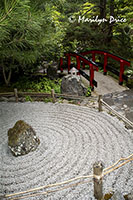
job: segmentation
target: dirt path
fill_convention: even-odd
[[[105,101],[114,109],[118,112],[123,115],[131,121],[133,122],[133,89],[129,89],[131,90],[126,90],[122,92],[117,92],[106,94],[103,96],[104,101]]]

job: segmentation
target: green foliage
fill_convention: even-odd
[[[90,85],[87,89],[86,97],[92,96],[91,95],[91,89],[92,89]]]
[[[51,102],[53,102],[53,99],[51,98],[44,98],[44,102],[46,103]]]
[[[14,72],[20,68],[23,69],[23,66],[35,63],[38,58],[39,58],[42,45],[41,42],[43,36],[42,27],[41,28],[43,21],[43,15],[41,12],[41,16],[39,12],[35,14],[34,10],[29,6],[30,2],[29,0],[25,0],[7,1],[5,0],[6,4],[7,5],[3,4],[0,8],[0,64],[3,69],[4,69],[5,73],[4,79],[8,85],[9,81],[10,80],[6,81],[6,71],[7,73],[13,71],[15,71]]]
[[[13,88],[17,88],[19,91],[30,92],[40,92],[51,93],[51,89],[54,89],[55,91],[55,93],[60,93],[61,79],[54,80],[50,80],[50,79],[43,77],[45,78],[41,78],[37,81],[33,80],[35,81],[33,81],[28,78],[24,77],[22,78],[12,85]]]
[[[77,18],[84,15],[87,18],[92,18],[97,15],[100,16],[101,12],[100,8],[98,7],[102,1],[96,0],[97,1],[77,0],[72,1],[70,0],[40,0],[36,1],[30,0],[2,0],[0,3],[0,72],[4,71],[5,75],[4,78],[7,85],[9,84],[11,74],[15,75],[23,72],[23,74],[32,73],[36,70],[39,62],[44,60],[51,61],[55,61],[59,60],[59,57],[64,55],[65,52],[72,51],[76,51],[78,52],[86,50],[88,48],[103,49],[128,59],[130,60],[133,54],[132,49],[133,38],[132,33],[133,26],[132,21],[133,8],[132,1],[124,0],[106,1],[106,6],[105,11],[107,20],[111,14],[111,1],[114,8],[113,10],[115,18],[122,17],[128,20],[124,23],[114,23],[110,25],[109,23],[102,23],[99,25],[96,23],[77,23],[79,22],[70,23],[68,19],[71,15]],[[26,81],[24,87],[20,80],[21,89],[32,91],[50,91],[50,88],[54,87],[56,92],[60,92],[60,88],[49,81],[49,83],[43,78],[40,82]]]
[[[106,1],[106,9],[105,11],[108,22],[104,23],[102,23],[99,25],[96,23],[78,23],[76,19],[75,23],[69,23],[69,26],[66,32],[65,40],[64,41],[66,46],[66,43],[68,37],[69,39],[69,43],[67,43],[68,44],[70,50],[75,40],[77,41],[77,45],[75,49],[75,50],[80,51],[78,52],[83,51],[87,48],[92,49],[90,48],[99,49],[103,49],[116,54],[125,58],[130,59],[132,58],[132,20],[131,16],[132,16],[133,5],[131,1],[123,0],[119,1],[117,0],[113,1]],[[78,15],[83,16],[84,14],[85,18],[86,18],[90,19],[97,15],[100,17],[100,8],[95,6],[99,6],[101,1],[92,1],[90,0],[83,3],[78,6],[79,10],[74,12],[72,15],[76,17],[77,20],[78,19]],[[113,12],[116,19],[121,18],[126,18],[127,21],[124,23],[115,23],[109,24],[109,19]],[[111,4],[113,4],[114,10],[112,9],[114,11],[111,11]],[[96,8],[92,9],[88,12],[87,11],[91,8],[92,8],[94,7]]]
[[[133,88],[133,76],[129,78],[128,81],[127,85],[129,88]]]
[[[58,99],[58,103],[63,103],[63,97],[59,97]]]
[[[47,1],[39,1],[36,3],[31,0],[15,0],[9,1],[4,0],[5,4],[1,2],[0,11],[0,67],[5,70],[5,74],[4,78],[7,85],[9,82],[7,76],[9,72],[15,73],[15,72],[20,70],[24,72],[28,70],[28,69],[32,71],[37,67],[37,61],[43,58],[49,61],[58,59],[63,51],[62,41],[65,33],[65,30],[61,21],[60,23],[61,14],[52,4]]]
[[[128,69],[124,71],[124,74],[128,76],[129,77],[133,76],[133,67],[132,69]]]
[[[25,95],[25,101],[28,101],[32,102],[34,100],[30,97],[32,96],[27,95],[26,97]]]

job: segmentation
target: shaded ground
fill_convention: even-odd
[[[108,94],[105,94],[103,97],[104,101],[108,103],[113,109],[117,111],[121,114],[125,116],[131,121],[133,122],[133,89],[129,89],[131,90],[126,90],[122,92],[116,92]]]
[[[108,103],[112,108],[121,114],[125,116],[131,121],[133,122],[133,89],[130,89],[130,91],[127,87],[121,86],[119,85],[118,81],[113,78],[110,76],[105,76],[100,72],[95,72],[95,73],[94,77],[98,84],[98,85],[97,89],[96,86],[92,95],[96,96],[102,94],[103,96],[104,101]],[[89,82],[85,79],[82,77],[83,82],[88,86],[89,84]],[[86,73],[89,74],[89,71],[86,70]]]

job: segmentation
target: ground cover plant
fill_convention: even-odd
[[[43,78],[39,78],[39,80],[31,80],[28,78],[22,77],[24,78],[22,78],[16,82],[17,83],[12,84],[12,88],[16,88],[20,91],[27,92],[40,92],[51,93],[51,89],[54,89],[56,93],[60,93],[60,91],[61,79],[51,80],[50,79],[45,77]]]

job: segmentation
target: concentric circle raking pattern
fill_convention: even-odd
[[[122,157],[126,157],[133,153],[133,135],[132,131],[125,129],[123,123],[116,118],[111,116],[104,112],[100,113],[95,110],[80,106],[65,104],[56,104],[39,102],[27,103],[11,103],[1,102],[0,105],[0,195],[13,193],[22,191],[48,184],[60,182],[79,176],[92,174],[93,165],[96,161],[100,160],[104,163],[104,167],[108,167]],[[7,143],[8,139],[7,134],[9,128],[13,127],[17,120],[23,120],[31,125],[34,129],[41,142],[36,151],[35,151],[24,156],[14,157],[11,153]],[[132,172],[132,164],[131,162],[108,175],[103,179],[104,189],[104,194],[113,190],[118,190],[123,193],[130,193],[133,187]],[[50,194],[45,197],[47,200],[60,200],[58,199],[67,200],[89,200],[94,199],[93,194],[93,182],[81,185]],[[44,199],[44,196],[36,196],[28,199],[40,200]]]

